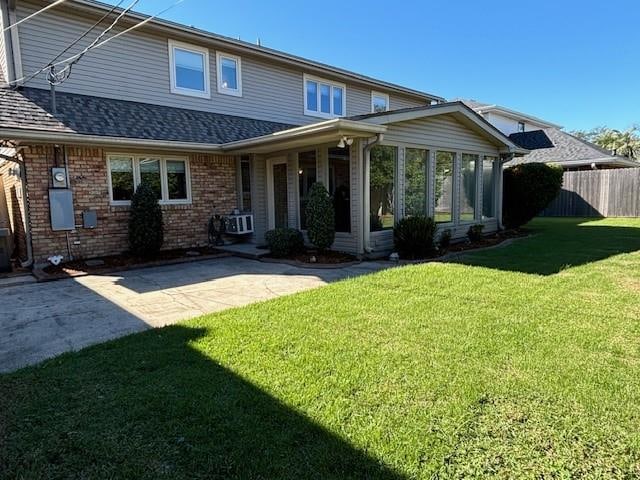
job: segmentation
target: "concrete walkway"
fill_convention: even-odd
[[[0,288],[0,372],[11,371],[43,360],[67,351],[71,351],[131,333],[174,323],[184,319],[318,287],[331,282],[380,270],[388,266],[386,262],[368,262],[340,269],[308,269],[232,257],[205,261],[135,270],[102,276],[94,275],[46,283]]]

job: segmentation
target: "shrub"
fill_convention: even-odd
[[[449,247],[451,240],[452,233],[450,229],[445,229],[440,235],[438,243],[440,249],[445,249]]]
[[[434,238],[436,230],[436,225],[432,218],[421,216],[412,216],[400,220],[394,228],[394,239],[395,247],[401,258],[412,259],[420,259],[425,258],[431,255],[435,252],[435,247]]]
[[[467,232],[467,236],[470,242],[478,242],[483,239],[482,238],[482,233],[484,228],[484,224],[477,224],[470,226]]]
[[[164,233],[163,222],[163,214],[157,198],[156,192],[147,183],[142,183],[137,188],[132,198],[128,226],[128,239],[130,251],[135,255],[144,256],[150,256],[158,252],[162,246]]]
[[[304,241],[302,233],[298,230],[291,228],[277,228],[266,232],[265,238],[272,255],[275,257],[286,257],[304,250]]]
[[[307,233],[310,241],[314,246],[320,250],[328,249],[334,243],[335,237],[335,211],[333,203],[328,192],[323,184],[319,182],[312,185],[309,194],[308,202],[306,207]]]
[[[527,223],[547,206],[559,193],[562,187],[563,173],[561,168],[541,163],[526,163],[507,168],[504,172],[503,221],[507,228],[517,228]]]

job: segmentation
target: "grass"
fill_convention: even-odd
[[[135,335],[54,359],[41,365],[0,377],[0,470],[6,478],[486,478],[639,478],[640,470],[640,220],[614,219],[594,221],[547,219],[533,222],[534,235],[504,248],[485,251],[467,257],[464,264],[428,264],[399,268],[334,284],[324,288]]]

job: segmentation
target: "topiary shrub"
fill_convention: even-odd
[[[484,224],[477,224],[470,226],[467,232],[467,236],[470,242],[475,243],[473,242],[478,242],[482,240],[482,233],[484,228]]]
[[[401,219],[394,228],[394,238],[395,248],[402,259],[419,259],[426,258],[435,253],[435,245],[434,238],[436,231],[436,225],[432,218],[418,215]]]
[[[507,168],[504,172],[503,205],[503,223],[508,228],[517,228],[527,223],[547,206],[559,193],[562,187],[563,173],[561,168],[541,163],[526,163]]]
[[[159,251],[162,246],[164,232],[162,211],[158,201],[156,192],[147,183],[141,183],[137,188],[132,198],[128,226],[128,239],[130,251],[135,255],[142,256],[151,256]]]
[[[265,237],[268,247],[274,257],[286,257],[301,252],[304,248],[304,239],[302,233],[298,230],[291,228],[278,228],[267,231]]]
[[[335,211],[333,203],[328,192],[322,183],[317,182],[311,186],[306,211],[307,234],[311,243],[320,250],[326,250],[334,243],[335,237]]]

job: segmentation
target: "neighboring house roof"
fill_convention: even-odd
[[[457,101],[461,101],[477,112],[481,114],[489,112],[496,112],[505,116],[518,120],[524,120],[534,124],[542,128],[563,128],[560,126],[534,116],[520,112],[495,104],[482,103],[471,99],[456,99]]]
[[[156,18],[148,22],[148,26],[180,33],[196,37],[201,41],[208,41],[214,43],[222,44],[224,47],[238,49],[254,55],[265,57],[282,62],[322,72],[348,80],[367,84],[376,87],[390,90],[421,98],[427,101],[431,100],[444,103],[444,98],[428,93],[408,88],[330,65],[252,43],[228,37],[161,18]],[[112,9],[112,5],[93,0],[73,0],[66,3],[72,4],[77,9],[83,8],[93,10],[99,10],[103,13]],[[126,14],[128,19],[143,21],[150,16],[137,12],[132,11]],[[116,12],[123,11],[120,7]]]
[[[532,151],[528,154],[514,160],[509,164],[541,162],[539,163],[555,163],[564,167],[590,166],[591,164],[624,167],[640,167],[640,163],[629,158],[610,154],[611,152],[596,145],[555,128],[547,128],[547,129],[530,132],[518,133],[510,135],[511,140]]]
[[[264,135],[292,128],[292,125],[228,115],[75,94],[58,92],[56,95],[57,115],[52,115],[50,91],[32,88],[25,88],[21,90],[0,89],[0,129],[36,130],[87,135],[210,144],[221,144]]]

